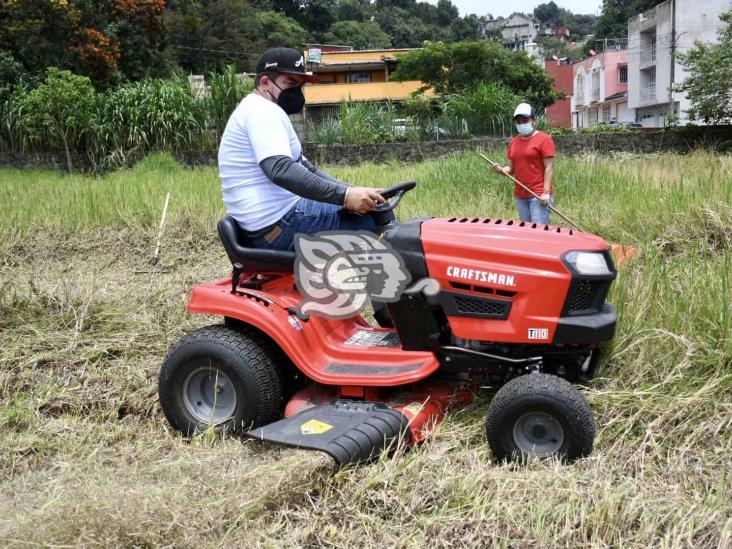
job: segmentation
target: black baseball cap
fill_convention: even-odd
[[[306,82],[315,83],[319,83],[320,79],[311,72],[306,71],[304,57],[299,51],[291,48],[281,47],[276,47],[267,50],[260,58],[256,66],[255,71],[257,75],[270,72],[293,74],[304,77]]]

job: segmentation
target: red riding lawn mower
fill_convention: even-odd
[[[601,343],[614,337],[616,309],[604,300],[617,273],[606,242],[598,236],[560,227],[507,220],[476,218],[426,218],[394,225],[393,208],[416,183],[408,182],[381,192],[389,201],[372,212],[382,240],[401,256],[414,281],[429,277],[439,282],[439,291],[403,293],[397,301],[386,304],[393,327],[372,326],[358,314],[343,320],[302,313],[298,307],[302,300],[293,271],[295,252],[247,248],[237,222],[228,217],[219,221],[218,232],[233,266],[232,278],[195,286],[187,309],[192,312],[223,316],[224,322],[186,334],[167,354],[159,377],[159,397],[166,417],[174,428],[189,436],[212,427],[226,433],[241,433],[259,440],[327,452],[340,464],[371,460],[400,441],[419,444],[452,405],[467,403],[480,388],[497,388],[486,413],[486,437],[496,460],[555,457],[568,461],[590,454],[595,434],[593,415],[584,397],[570,382],[583,382],[592,376]]]

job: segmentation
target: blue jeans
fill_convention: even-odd
[[[526,222],[545,224],[549,224],[549,219],[550,211],[548,206],[542,205],[538,199],[533,197],[529,198],[521,198],[515,197],[515,200],[520,220]],[[554,197],[551,195],[547,205],[553,205]]]
[[[277,223],[282,233],[269,243],[263,235],[255,236],[247,236],[248,244],[253,247],[277,250],[294,250],[294,238],[297,233],[312,235],[322,231],[347,230],[356,231],[361,230],[375,232],[377,228],[372,215],[361,215],[349,212],[342,212],[341,206],[301,198]]]

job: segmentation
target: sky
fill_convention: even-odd
[[[502,2],[494,0],[451,0],[453,5],[457,6],[460,11],[460,15],[465,15],[473,13],[480,16],[490,13],[495,17],[502,16],[507,16],[514,12],[533,13],[533,9],[541,3],[548,3],[550,0],[513,0],[506,2]],[[554,0],[559,7],[567,9],[574,13],[599,15],[602,2],[602,0]],[[433,4],[437,4],[437,0],[426,0]]]

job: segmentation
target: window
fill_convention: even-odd
[[[575,101],[576,105],[584,105],[584,76],[578,73],[576,83],[575,97]]]
[[[371,83],[371,73],[360,72],[362,73],[347,73],[347,83]]]
[[[626,65],[620,65],[618,68],[618,83],[621,84],[626,84],[627,86],[628,78],[628,66]]]
[[[657,38],[656,34],[653,34],[650,41],[651,51],[650,56],[651,54],[651,61],[655,61],[656,60],[657,42]]]
[[[590,109],[588,113],[589,117],[589,127],[591,127],[595,126],[598,122],[598,109],[596,108],[592,108],[594,109]]]
[[[600,97],[600,70],[595,68],[592,72],[592,82],[591,80],[592,87],[592,101],[599,101]]]
[[[604,107],[603,105],[602,121],[605,123],[609,123],[611,120],[611,106],[609,105],[605,105]]]

